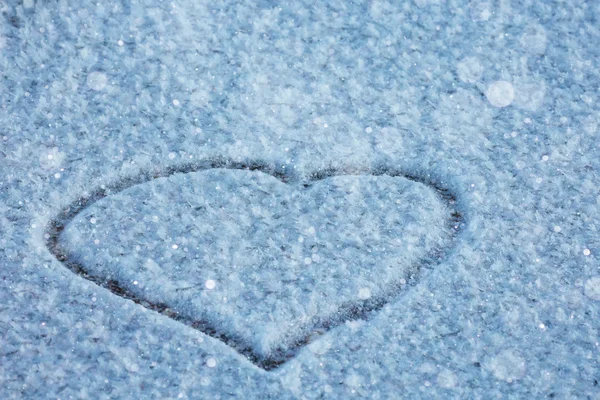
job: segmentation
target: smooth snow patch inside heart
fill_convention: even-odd
[[[133,298],[153,309],[167,309],[172,316],[223,340],[265,368],[283,362],[314,335],[381,306],[417,273],[420,264],[439,256],[453,238],[451,211],[437,191],[426,185],[401,176],[375,175],[328,175],[314,180],[285,183],[279,177],[260,171],[218,168],[171,175],[132,186],[116,194],[104,198],[77,212],[65,226],[53,252],[63,261],[75,265],[88,277],[100,277],[113,292]]]

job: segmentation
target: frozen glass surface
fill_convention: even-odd
[[[0,399],[90,398],[369,398],[597,398],[600,394],[599,169],[600,1],[470,0],[352,1],[180,1],[138,0],[105,2],[9,0],[0,3]]]

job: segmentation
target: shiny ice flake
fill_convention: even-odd
[[[513,85],[507,81],[500,80],[493,83],[489,86],[485,93],[486,97],[492,106],[501,108],[509,106],[513,102],[515,97],[515,93]]]
[[[475,57],[466,57],[458,63],[457,68],[457,72],[460,80],[467,83],[472,83],[478,81],[481,77],[483,73],[483,67],[479,60]]]
[[[56,146],[47,152],[43,152],[39,157],[40,166],[45,169],[54,169],[59,168],[65,157],[64,153],[60,152]]]
[[[439,373],[436,380],[438,385],[439,386],[445,388],[452,388],[458,385],[458,379],[455,373],[449,370],[445,369]]]
[[[90,218],[89,222],[92,224],[94,224],[98,221],[97,220],[95,217],[91,217],[93,218]]]
[[[492,10],[492,6],[486,1],[476,0],[472,0],[469,4],[470,14],[472,19],[476,21],[488,21],[493,14]]]
[[[523,358],[513,350],[504,350],[497,354],[491,361],[489,366],[493,374],[496,378],[510,383],[523,377],[526,371],[526,363],[524,358]]]
[[[352,333],[354,333],[358,331],[364,324],[364,320],[353,320],[351,321],[346,321],[345,325],[349,328]]]
[[[525,110],[534,111],[538,110],[542,105],[546,96],[546,86],[544,82],[523,82],[516,84],[514,92],[515,94],[515,104]]]
[[[355,373],[352,373],[347,377],[345,381],[346,385],[350,386],[351,387],[360,387],[363,383],[363,377]]]
[[[190,102],[193,106],[200,107],[204,107],[208,105],[210,100],[210,92],[206,90],[202,89],[196,89],[190,96]]]
[[[360,288],[358,294],[358,298],[362,300],[366,300],[370,298],[371,296],[371,292],[369,288]]]
[[[600,301],[600,276],[596,276],[589,279],[585,282],[584,289],[584,293],[589,299]]]
[[[107,76],[103,73],[98,71],[94,71],[89,74],[87,78],[87,86],[94,90],[99,91],[103,90],[106,86],[108,81]]]
[[[589,256],[591,253],[591,251],[587,248],[586,247],[583,251],[583,253],[585,256]]]
[[[561,232],[561,227],[557,225],[553,227],[554,232],[558,233]]]
[[[546,31],[544,27],[540,25],[533,25],[528,27],[527,27],[521,37],[520,42],[525,51],[532,54],[542,54],[545,52],[547,44],[547,36]]]

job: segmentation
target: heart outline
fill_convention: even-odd
[[[45,244],[52,255],[64,266],[75,274],[109,291],[113,294],[126,299],[206,334],[225,343],[258,367],[268,371],[275,369],[291,359],[318,334],[322,334],[350,320],[365,319],[399,296],[402,286],[398,283],[389,283],[390,288],[381,296],[364,300],[354,300],[341,305],[337,314],[329,319],[313,324],[303,338],[286,349],[279,349],[266,359],[255,353],[252,347],[241,340],[219,330],[205,321],[195,321],[172,310],[166,304],[149,302],[120,285],[117,281],[90,274],[82,264],[74,261],[60,242],[61,233],[76,216],[99,200],[140,184],[146,183],[154,179],[168,177],[177,173],[190,173],[204,170],[221,169],[259,171],[273,176],[284,183],[299,182],[307,186],[314,182],[335,176],[346,175],[362,175],[400,177],[426,185],[446,204],[451,212],[447,222],[451,238],[448,245],[438,249],[432,249],[426,258],[419,260],[416,266],[416,274],[408,278],[406,285],[414,285],[422,268],[440,263],[454,245],[459,234],[463,229],[464,221],[463,212],[457,210],[455,197],[450,190],[439,185],[430,178],[424,178],[382,165],[369,168],[348,166],[342,167],[331,167],[307,173],[308,179],[301,179],[278,164],[261,161],[248,162],[236,161],[222,157],[217,157],[168,167],[161,170],[148,171],[115,181],[108,185],[102,185],[64,207],[49,222],[46,227]]]

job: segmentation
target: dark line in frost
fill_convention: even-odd
[[[64,208],[49,223],[46,229],[46,246],[58,261],[74,273],[104,288],[121,297],[129,300],[224,342],[259,367],[267,371],[273,370],[295,356],[302,347],[321,335],[347,321],[361,319],[368,319],[400,293],[405,285],[414,285],[421,268],[437,265],[452,248],[450,244],[444,248],[435,249],[415,267],[416,271],[409,278],[405,284],[395,283],[383,295],[365,300],[344,303],[335,314],[322,319],[315,319],[312,325],[308,326],[300,339],[291,344],[286,348],[278,348],[267,358],[256,354],[249,343],[245,343],[244,339],[225,333],[206,321],[199,321],[180,314],[166,304],[146,301],[122,286],[117,281],[89,274],[82,264],[75,261],[60,243],[60,235],[68,224],[82,211],[101,199],[142,183],[179,173],[188,173],[212,169],[225,169],[258,171],[269,174],[286,183],[299,181],[298,177],[277,164],[258,161],[254,162],[239,162],[224,158],[214,158],[145,172],[133,177],[123,178],[113,183],[96,189],[87,195],[81,197]],[[370,168],[358,168],[349,166],[342,168],[328,168],[309,173],[309,181],[304,182],[304,186],[308,186],[313,182],[335,176],[346,175],[364,175],[400,177],[431,187],[449,208],[451,212],[447,225],[453,243],[464,225],[463,213],[456,209],[456,198],[448,189],[441,186],[430,178],[424,178],[381,165]]]

